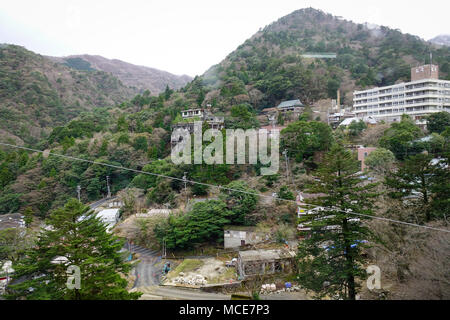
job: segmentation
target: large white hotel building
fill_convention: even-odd
[[[389,86],[374,88],[362,91],[354,91],[353,96],[353,111],[359,119],[367,116],[388,122],[400,121],[402,114],[410,115],[418,124],[425,124],[424,116],[437,112],[444,111],[450,112],[450,81],[438,79],[438,65],[425,65],[411,68],[411,82],[401,83]]]

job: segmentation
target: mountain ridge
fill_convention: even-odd
[[[71,66],[68,61],[79,59],[84,60],[77,63],[87,62],[92,69],[111,73],[122,81],[126,86],[134,87],[141,92],[142,92],[148,89],[153,95],[158,94],[164,91],[167,85],[172,89],[178,89],[186,85],[193,78],[187,75],[176,75],[169,72],[154,68],[140,65],[136,65],[119,59],[109,59],[99,55],[80,54],[82,55],[71,55],[63,57],[55,57],[49,56],[47,57],[53,60]]]
[[[99,107],[114,106],[132,98],[136,95],[137,90],[126,86],[117,78],[109,73],[101,71],[86,72],[77,70],[51,60],[20,46],[2,44],[0,48],[0,128],[2,141],[13,141],[19,144],[27,143],[34,144],[44,137],[56,126],[63,125],[84,111],[89,111]]]
[[[384,26],[375,27],[366,23],[356,23],[313,8],[307,8],[294,11],[261,29],[230,53],[222,61],[208,69],[199,79],[207,97],[202,105],[213,104],[212,100],[221,101],[221,109],[240,101],[249,103],[260,108],[273,106],[283,100],[297,98],[310,104],[326,98],[336,99],[336,89],[341,89],[343,103],[351,105],[353,91],[369,87],[390,85],[398,81],[410,81],[410,68],[427,61],[430,51],[433,53],[433,62],[440,64],[441,78],[446,79],[450,74],[450,51],[448,47],[442,47],[425,41],[418,36],[409,34]],[[306,58],[301,55],[309,52],[336,52],[336,59],[328,59]]]

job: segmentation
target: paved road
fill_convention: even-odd
[[[144,293],[140,300],[178,299],[187,300],[229,300],[231,296],[221,294],[202,292],[203,291],[193,289],[177,288],[163,286],[159,286],[162,272],[162,266],[160,253],[158,251],[152,250],[135,245],[131,245],[127,249],[132,252],[140,254],[139,263],[135,268],[136,278],[132,291],[138,291]]]
[[[116,199],[116,197],[112,197],[110,198],[106,198],[102,199],[90,204],[91,205],[89,205],[91,209],[94,209],[100,206],[107,201]]]
[[[140,253],[139,261],[140,260],[139,264],[135,267],[136,280],[133,288],[147,287],[148,286],[159,285],[162,268],[162,266],[156,266],[154,265],[161,261],[161,257],[158,251],[152,250],[135,245],[130,245],[129,250],[134,253]]]
[[[136,290],[143,293],[140,300],[160,300],[164,299],[171,300],[230,300],[232,296],[219,293],[209,293],[194,289],[165,286],[152,286],[150,287],[146,287],[136,288]],[[312,299],[303,292],[294,292],[290,293],[284,292],[285,293],[266,295],[260,295],[261,300],[309,300]],[[247,295],[249,293],[243,293]]]
[[[140,263],[135,267],[136,281],[131,291],[138,291],[144,293],[139,300],[159,300],[163,299],[186,300],[230,300],[231,295],[227,295],[218,293],[210,293],[195,289],[166,286],[159,286],[162,269],[161,257],[158,251],[152,250],[135,245],[130,245],[129,251],[140,254]],[[308,299],[304,293],[297,292],[295,293],[284,293],[273,295],[263,295],[260,299],[267,300],[301,300]]]
[[[158,300],[162,299],[177,300],[230,300],[231,295],[227,295],[221,294],[204,292],[199,290],[184,288],[180,288],[161,286],[153,286],[147,287],[136,288],[144,294],[141,296],[140,300]]]

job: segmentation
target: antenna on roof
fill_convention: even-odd
[[[432,65],[432,53],[430,50],[430,65]]]

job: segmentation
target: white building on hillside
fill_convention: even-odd
[[[97,217],[101,219],[101,221],[107,225],[107,231],[110,231],[113,226],[119,221],[119,212],[120,208],[114,208],[110,209],[106,209],[99,211],[96,215]]]
[[[434,65],[426,65],[422,66],[411,68],[411,82],[401,83],[389,86],[374,88],[362,91],[355,91],[353,95],[353,111],[359,119],[368,116],[388,122],[400,121],[402,114],[406,114],[415,120],[417,124],[423,125],[426,123],[424,117],[432,113],[444,111],[450,112],[450,80],[438,80],[438,66]]]

